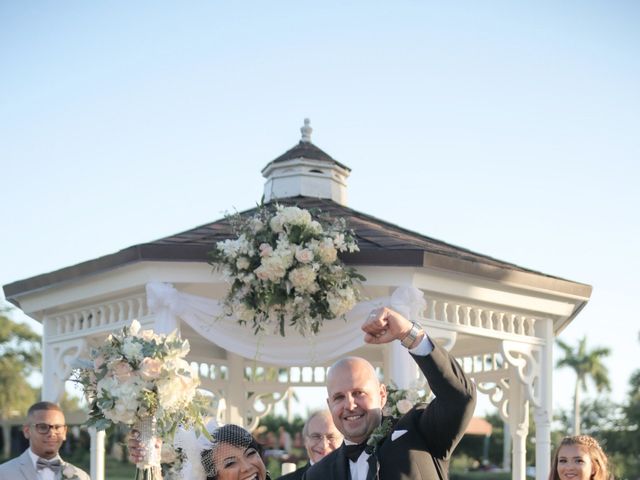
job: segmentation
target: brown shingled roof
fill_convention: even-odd
[[[269,163],[263,170],[263,173],[271,164],[301,158],[326,161],[334,163],[350,172],[350,168],[334,159],[328,154],[312,143],[300,141],[299,143]]]
[[[591,290],[590,286],[569,281],[531,270],[437,240],[400,227],[328,200],[304,197],[279,200],[283,204],[296,204],[302,208],[319,210],[333,217],[345,217],[349,228],[353,229],[357,238],[360,252],[340,255],[346,264],[359,265],[425,267],[429,266],[446,270],[469,273],[497,279],[502,278],[508,273],[520,272],[527,278],[543,279],[548,287],[589,297]],[[139,261],[187,261],[206,262],[208,253],[217,241],[232,238],[232,231],[226,218],[177,234],[147,243],[133,246],[112,254],[6,285],[4,289],[7,298],[87,275],[94,274]],[[254,209],[241,213],[249,216]]]

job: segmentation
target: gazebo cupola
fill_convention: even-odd
[[[262,170],[262,174],[266,179],[264,190],[264,198],[265,202],[273,200],[302,196],[314,198],[329,199],[345,207],[347,203],[347,189],[346,180],[350,173],[350,168],[338,162],[311,142],[311,136],[312,130],[309,119],[304,119],[304,126],[300,129],[302,134],[300,142],[282,155],[271,162]]]

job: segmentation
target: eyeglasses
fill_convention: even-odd
[[[60,432],[64,432],[66,429],[66,425],[52,425],[44,423],[39,423],[35,424],[31,424],[39,434],[44,434],[42,435],[48,434],[52,429],[56,433]]]
[[[320,442],[324,439],[326,439],[328,443],[334,445],[342,440],[339,436],[332,434],[323,435],[318,433],[314,433],[307,436],[311,441],[311,442],[315,444]]]

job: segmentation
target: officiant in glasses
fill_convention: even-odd
[[[90,480],[89,474],[60,458],[59,449],[66,438],[67,430],[64,414],[57,404],[49,402],[37,402],[28,409],[26,422],[23,426],[23,434],[29,441],[30,446],[22,455],[0,465],[0,480],[57,480],[63,478],[71,478],[79,480]]]

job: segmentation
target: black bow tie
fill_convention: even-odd
[[[367,446],[366,441],[365,443],[350,445],[345,445],[345,454],[350,461],[356,462],[362,453],[362,452],[366,450]]]
[[[37,470],[41,470],[45,468],[51,469],[54,473],[58,473],[61,470],[62,466],[60,459],[54,459],[50,461],[46,460],[42,458],[38,458],[36,464]]]

